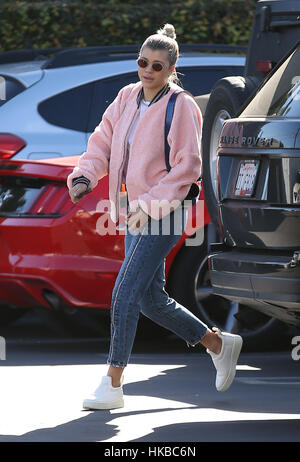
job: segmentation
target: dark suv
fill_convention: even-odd
[[[247,103],[236,118],[226,121],[222,129],[217,156],[217,174],[218,226],[223,242],[211,246],[209,258],[210,275],[214,293],[232,301],[237,301],[291,325],[300,326],[300,41],[274,69]]]
[[[207,240],[208,246],[212,243],[223,241],[218,232],[219,224],[219,209],[217,193],[217,151],[222,128],[225,121],[238,116],[242,108],[250,99],[265,79],[299,39],[300,21],[300,0],[259,0],[256,4],[248,48],[244,73],[238,76],[225,77],[216,82],[212,89],[204,114],[202,144],[203,166],[203,184],[205,200],[211,221],[208,227]],[[210,288],[208,316],[204,316],[206,322],[228,331],[242,333],[244,340],[244,344],[255,349],[269,346],[271,339],[285,334],[282,323],[274,317],[266,315],[250,308],[248,300],[246,306],[242,303],[214,295],[207,261],[205,277],[208,294]],[[237,145],[229,144],[235,154]],[[222,176],[222,182],[227,180]]]

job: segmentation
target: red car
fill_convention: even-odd
[[[2,160],[0,164],[0,299],[1,303],[0,320],[2,324],[20,314],[20,311],[12,308],[22,308],[42,307],[46,310],[63,310],[70,313],[83,308],[102,309],[110,309],[112,289],[124,257],[124,231],[117,231],[107,212],[99,211],[99,200],[108,198],[108,177],[103,178],[95,189],[75,205],[71,202],[66,185],[66,178],[77,162],[78,157],[67,157],[45,161],[9,160]],[[201,220],[201,228],[209,219],[207,212],[204,216],[203,199],[193,208],[186,231]],[[176,267],[175,260],[183,247],[188,234],[184,233],[179,242],[169,255],[166,262],[166,275]],[[98,225],[100,217],[102,222],[107,220],[110,233],[102,236]],[[198,214],[197,220],[194,213]]]
[[[85,319],[86,314],[93,322],[98,318],[93,315],[110,308],[112,289],[124,256],[124,231],[117,231],[108,214],[98,206],[102,199],[108,199],[108,177],[103,178],[95,189],[75,205],[71,202],[66,185],[67,177],[77,163],[78,157],[64,157],[44,161],[14,160],[0,160],[0,326],[4,325],[29,309],[35,308],[43,315],[52,314],[63,323],[68,314],[70,320],[78,313]],[[189,208],[189,220],[184,233],[166,259],[166,288],[168,293],[210,325],[216,325],[227,330],[242,332],[246,340],[256,342],[260,332],[272,327],[272,318],[260,317],[255,311],[256,329],[244,329],[233,315],[237,310],[237,306],[224,299],[212,295],[207,264],[207,238],[210,220],[201,191],[199,201]],[[106,218],[111,234],[103,235],[99,234],[98,220]]]

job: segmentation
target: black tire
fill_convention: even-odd
[[[256,84],[254,80],[238,76],[233,77],[226,77],[218,81],[214,86],[210,95],[206,109],[203,122],[202,146],[203,164],[203,185],[206,204],[211,218],[215,225],[218,226],[217,221],[216,173],[216,151],[221,130],[224,121],[235,116],[241,107],[256,88]]]
[[[171,297],[172,297],[192,312],[210,328],[215,326],[225,331],[242,335],[244,342],[243,350],[254,351],[262,351],[273,349],[275,344],[280,347],[281,340],[284,340],[284,335],[287,329],[285,325],[276,319],[267,316],[255,310],[240,304],[234,304],[220,296],[214,295],[211,286],[207,261],[206,244],[201,245],[203,246],[187,247],[183,246],[172,266],[168,279],[167,290]],[[244,324],[237,320],[234,314],[243,318]]]

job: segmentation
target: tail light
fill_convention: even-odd
[[[11,217],[57,217],[61,216],[69,210],[73,205],[69,197],[68,191],[64,183],[51,182],[35,178],[8,176],[0,176],[0,216]]]
[[[24,140],[14,135],[7,133],[0,133],[0,159],[7,159],[12,157],[22,149],[26,146],[26,144]]]

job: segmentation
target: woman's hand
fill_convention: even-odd
[[[83,183],[78,183],[70,189],[69,188],[69,193],[71,200],[74,204],[78,202],[85,194],[87,192],[87,185]]]
[[[140,229],[148,222],[149,216],[140,208],[137,209],[137,210],[133,212],[129,212],[126,219],[126,223],[130,232],[134,234],[139,232]]]

